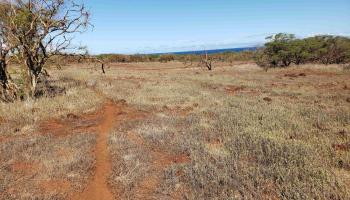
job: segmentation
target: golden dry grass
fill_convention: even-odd
[[[77,142],[86,152],[94,142],[93,134],[71,135],[66,138],[56,138],[37,134],[40,123],[51,118],[67,118],[67,114],[88,113],[97,109],[106,98],[117,100],[123,99],[131,106],[148,115],[144,118],[125,122],[109,135],[109,150],[112,161],[112,173],[109,179],[111,191],[123,199],[219,199],[349,199],[350,148],[350,74],[339,66],[307,65],[282,69],[271,69],[267,73],[253,64],[226,65],[222,63],[211,72],[195,67],[184,68],[183,64],[176,62],[168,63],[146,63],[114,64],[108,65],[105,76],[101,74],[97,67],[90,65],[67,66],[60,70],[51,70],[53,83],[66,88],[66,94],[54,97],[10,104],[0,104],[1,127],[0,132],[0,150],[9,156],[1,156],[0,174],[7,178],[0,182],[0,197],[25,199],[26,195],[38,194],[39,199],[50,199],[54,196],[45,196],[36,192],[38,188],[27,186],[41,177],[54,177],[63,172],[77,171],[76,162],[82,162],[84,167],[78,170],[77,179],[63,178],[76,186],[71,190],[80,191],[86,183],[86,177],[93,173],[92,163],[93,155],[82,155],[78,153]],[[65,148],[72,146],[71,152],[73,156],[66,164],[64,160],[52,162],[36,176],[19,179],[26,189],[13,196],[8,191],[18,175],[9,169],[16,160],[20,160],[24,157],[30,162],[39,159],[41,164],[49,162],[52,149],[61,146]],[[73,191],[58,192],[54,198],[66,198],[68,193]],[[30,145],[22,137],[41,140]],[[54,173],[49,168],[55,166],[61,169]],[[35,154],[27,153],[36,148]],[[69,164],[71,168],[61,167]]]

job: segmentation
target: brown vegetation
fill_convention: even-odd
[[[29,100],[0,104],[0,177],[0,199],[96,199],[101,197],[117,199],[273,199],[349,199],[348,177],[350,168],[349,149],[350,123],[347,82],[349,74],[337,65],[306,65],[284,69],[273,69],[265,73],[254,64],[234,65],[221,63],[211,73],[196,67],[184,68],[182,62],[151,63],[109,64],[108,73],[102,76],[92,63],[63,66],[61,70],[51,69],[50,85],[65,88],[65,92],[52,96],[44,96],[35,101]],[[17,82],[17,76],[12,77]]]

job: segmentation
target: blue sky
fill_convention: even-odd
[[[127,54],[140,53],[167,52],[190,50],[226,48],[252,46],[264,43],[264,38],[271,34],[281,32],[293,33],[300,37],[310,36],[317,34],[333,34],[350,35],[350,0],[238,0],[108,0],[85,0],[85,3],[91,12],[94,29],[85,33],[77,38],[82,44],[87,45],[91,53],[123,53]]]

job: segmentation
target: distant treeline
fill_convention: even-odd
[[[264,48],[257,50],[255,58],[257,64],[263,67],[286,67],[292,64],[297,65],[307,63],[336,64],[350,63],[350,38],[341,36],[336,36],[326,35],[310,37],[302,39],[298,39],[292,34],[279,33],[273,36],[268,37],[269,42],[265,44]]]
[[[286,67],[292,64],[298,65],[308,63],[337,64],[350,63],[350,38],[341,36],[336,36],[326,35],[310,37],[302,39],[298,39],[292,34],[280,33],[267,38],[268,42],[262,48],[254,49],[238,52],[227,52],[210,54],[205,58],[215,62],[226,62],[230,63],[239,62],[255,62],[260,66],[265,68],[276,67]],[[112,54],[102,54],[94,57],[105,63],[124,63],[147,62],[166,62],[177,61],[185,63],[199,62],[203,59],[204,55],[194,54],[138,54],[134,55]],[[88,62],[92,59],[82,59],[82,56],[65,56],[64,60],[59,57],[54,57],[55,63],[61,63]]]
[[[143,62],[163,62],[178,61],[182,62],[191,61],[195,62],[201,60],[202,55],[193,54],[189,55],[169,54],[157,54],[133,55],[111,54],[102,54],[97,56],[97,57],[105,62],[109,63],[113,63],[115,62],[120,63]],[[241,52],[227,52],[214,54],[210,54],[210,58],[217,61],[229,62],[240,61],[253,61],[254,59],[255,51],[243,51]]]
[[[217,54],[231,52],[237,52],[250,51],[254,51],[258,48],[256,47],[243,47],[239,48],[235,48],[217,49],[203,50],[187,51],[168,53],[161,53],[164,54],[169,54],[186,55],[194,55]]]
[[[251,62],[255,61],[259,66],[266,67],[286,67],[292,64],[298,65],[308,63],[335,64],[350,63],[350,38],[341,36],[324,35],[298,39],[292,34],[280,33],[267,38],[268,42],[263,47],[256,50],[251,50],[239,52],[228,52],[212,54],[209,55],[210,59],[214,61],[230,62],[230,63],[242,61],[247,62]],[[169,54],[137,55],[104,54],[103,54],[97,57],[105,62],[117,62],[121,63],[140,62],[164,62],[175,61],[186,62],[190,61],[193,62],[200,61],[203,55],[199,55],[193,54],[189,55]]]

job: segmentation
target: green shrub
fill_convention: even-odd
[[[324,35],[306,38],[304,39],[296,39],[293,34],[280,33],[273,36],[267,37],[270,41],[266,43],[264,48],[258,52],[255,58],[257,64],[262,67],[287,67],[293,63],[297,65],[305,63],[339,64],[350,62],[350,38],[346,37],[338,36]]]

